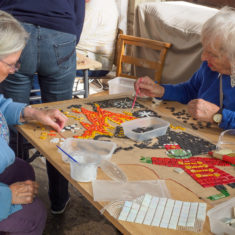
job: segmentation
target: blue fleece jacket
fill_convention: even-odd
[[[85,0],[0,0],[0,9],[9,13],[16,17],[19,21],[29,23],[43,27],[63,32],[74,34],[77,36],[77,42],[79,41],[81,32],[82,30],[85,12]]]
[[[10,99],[5,99],[0,93],[0,174],[4,172],[7,167],[14,163],[15,157],[13,150],[9,147],[8,143],[8,139],[9,134],[8,130],[7,125],[21,124],[19,121],[21,112],[25,105],[25,104],[18,103],[14,102]],[[6,218],[11,214],[21,209],[23,207],[20,205],[12,204],[12,195],[9,186],[5,184],[0,182],[0,221]]]
[[[165,91],[164,95],[161,99],[173,101],[177,101],[181,103],[186,104],[193,99],[203,99],[207,101],[215,104],[219,106],[220,104],[220,94],[218,72],[214,72],[208,67],[207,62],[203,62],[201,66],[197,72],[193,75],[191,79],[186,82],[175,85],[169,85],[171,84],[164,85]],[[223,117],[221,122],[220,127],[224,129],[235,129],[235,87],[231,87],[230,76],[226,75],[222,75],[223,97],[223,111],[222,113]]]

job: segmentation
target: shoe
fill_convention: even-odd
[[[65,205],[61,208],[51,209],[51,214],[56,215],[58,215],[63,214],[66,209],[66,208],[70,201],[70,197],[66,202]]]

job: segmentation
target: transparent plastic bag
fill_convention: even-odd
[[[123,171],[115,164],[107,160],[103,160],[100,165],[100,167],[104,172],[105,174],[115,181],[122,183],[126,183],[127,181],[127,177]]]
[[[154,196],[170,198],[170,194],[167,188],[164,180],[157,180],[135,181],[129,181],[125,183],[114,181],[100,180],[96,180],[92,182],[93,194],[94,201],[103,201],[126,200],[131,200],[136,198],[146,193],[148,193]]]

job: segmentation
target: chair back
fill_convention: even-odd
[[[165,58],[168,48],[170,48],[171,44],[170,43],[138,37],[128,35],[120,34],[118,35],[117,46],[117,59],[116,61],[117,65],[116,76],[119,77],[126,77],[136,79],[137,77],[135,73],[135,70],[136,66],[143,67],[147,69],[150,69],[154,70],[154,77],[153,79],[159,83],[161,83],[161,78],[164,64]],[[133,49],[139,50],[138,49],[138,47],[143,47],[150,48],[150,49],[158,51],[159,55],[156,59],[157,60],[152,61],[146,58],[138,58],[133,55],[134,53]],[[129,73],[127,74],[123,72],[123,64],[129,64],[133,65],[131,74]],[[132,46],[131,50],[127,50],[126,45]],[[127,51],[128,52],[132,55],[127,55]]]

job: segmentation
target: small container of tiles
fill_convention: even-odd
[[[124,131],[124,135],[131,139],[135,141],[143,141],[154,138],[160,136],[165,135],[168,127],[169,127],[170,123],[160,118],[154,117],[144,117],[146,118],[142,118],[136,119],[122,123],[121,126],[122,126]]]
[[[218,235],[225,235],[223,234],[234,235],[235,233],[235,223],[233,222],[235,219],[235,214],[234,210],[235,206],[235,197],[233,197],[233,198],[216,206],[208,211],[207,214],[209,218],[210,224],[210,228],[212,233]]]

